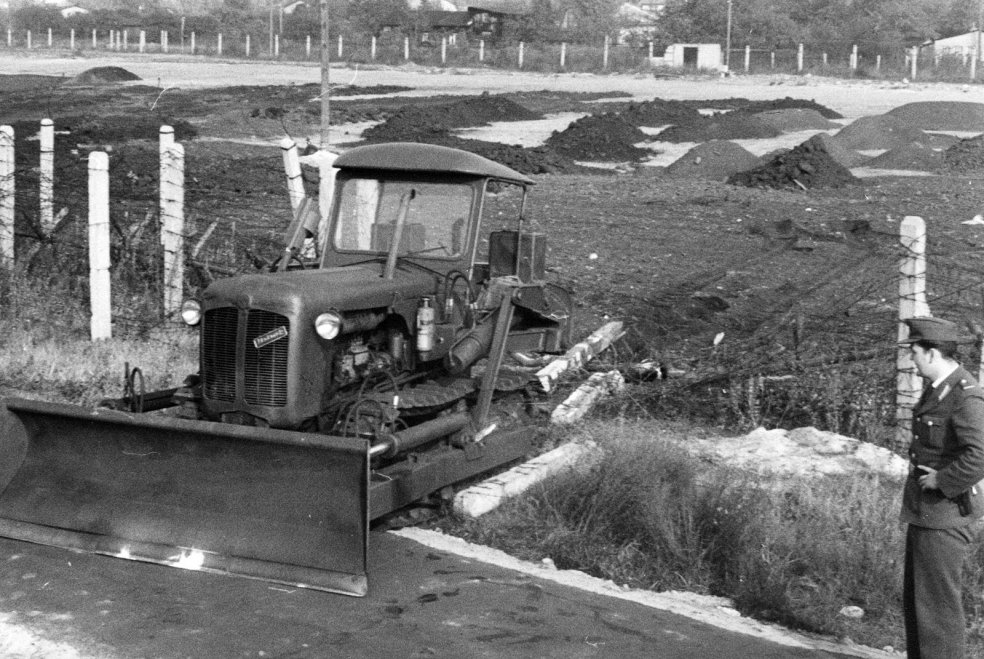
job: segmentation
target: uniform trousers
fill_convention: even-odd
[[[937,529],[908,525],[906,544],[903,601],[908,659],[963,659],[965,655],[966,624],[962,600],[962,568],[972,549],[980,524],[976,522],[959,528]]]

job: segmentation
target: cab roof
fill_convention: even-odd
[[[334,162],[334,167],[341,169],[361,169],[411,172],[456,173],[488,177],[525,185],[531,185],[535,182],[526,176],[508,167],[473,153],[444,146],[408,142],[404,143],[386,143],[353,148],[338,157]]]

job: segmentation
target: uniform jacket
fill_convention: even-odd
[[[923,397],[913,410],[913,436],[909,452],[912,465],[920,464],[937,469],[939,489],[922,492],[917,480],[919,474],[913,467],[905,485],[901,518],[903,522],[929,528],[954,528],[968,524],[984,515],[984,438],[984,391],[963,367],[959,367],[937,387]],[[969,503],[969,514],[962,514],[958,502],[960,495],[965,495],[965,509]]]

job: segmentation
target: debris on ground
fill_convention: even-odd
[[[950,172],[969,173],[984,172],[984,134],[975,137],[961,140],[947,149],[943,154],[944,168]]]
[[[849,169],[838,163],[827,151],[823,141],[815,136],[790,151],[775,157],[766,164],[752,170],[735,174],[728,178],[727,183],[739,186],[780,188],[797,187],[802,189],[840,187],[862,183],[859,179],[853,176]]]

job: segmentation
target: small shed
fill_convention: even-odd
[[[973,57],[974,53],[978,51],[978,61],[984,61],[984,52],[981,33],[976,31],[939,39],[924,43],[920,48],[921,53],[931,52],[934,57],[947,56],[956,56],[964,58]]]
[[[722,58],[722,49],[720,44],[672,44],[668,46],[662,58],[652,58],[652,65],[661,66],[702,70],[724,71],[725,69]]]

